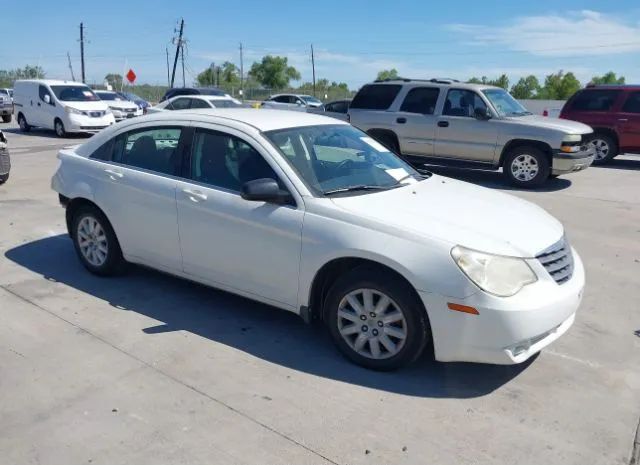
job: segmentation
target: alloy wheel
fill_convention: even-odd
[[[594,148],[596,153],[595,156],[596,160],[604,160],[608,156],[610,151],[610,147],[607,141],[602,139],[593,139],[590,144]]]
[[[83,256],[92,266],[101,267],[106,262],[108,254],[108,243],[105,231],[100,223],[93,216],[84,216],[78,224],[77,233],[77,239],[79,248]]]
[[[389,297],[380,291],[372,289],[357,289],[345,295],[339,304],[337,315],[338,332],[350,348],[363,357],[378,360],[390,358],[398,354],[404,346],[408,335],[408,325],[404,314],[399,306]]]
[[[540,169],[538,162],[535,157],[528,154],[521,154],[514,158],[511,164],[510,169],[513,177],[520,181],[527,182],[533,180],[537,175]]]

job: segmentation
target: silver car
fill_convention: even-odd
[[[322,107],[322,101],[313,96],[302,94],[277,94],[262,102],[261,107],[265,108],[291,110],[305,111],[311,108],[317,108]]]
[[[352,124],[368,133],[388,148],[416,164],[430,163],[489,169],[503,168],[504,174],[511,183],[521,187],[533,187],[544,183],[548,178],[585,169],[594,161],[594,150],[587,145],[593,129],[581,123],[535,115],[528,111],[502,88],[441,79],[421,80],[400,79],[377,81],[360,89],[349,107],[349,116]]]

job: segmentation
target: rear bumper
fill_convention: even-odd
[[[559,151],[553,154],[552,169],[552,174],[557,175],[570,173],[583,170],[589,167],[593,163],[595,156],[595,150],[591,148],[580,152],[569,154]]]
[[[572,278],[563,284],[558,284],[550,278],[543,278],[540,274],[538,282],[528,286],[514,296],[506,298],[496,297],[480,291],[464,299],[456,299],[432,293],[418,292],[427,310],[431,326],[436,360],[447,362],[457,361],[486,363],[506,365],[522,363],[559,338],[570,328],[575,319],[575,314],[581,302],[585,280],[584,269],[579,257],[573,250],[575,266]],[[452,311],[446,306],[450,302],[478,309],[477,315]]]

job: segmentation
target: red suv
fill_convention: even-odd
[[[620,153],[631,152],[640,153],[640,85],[600,85],[598,86],[588,86],[574,94],[566,103],[561,111],[560,118],[581,122],[592,127],[594,132],[591,142],[596,150],[596,157],[593,164],[603,164],[608,162]]]

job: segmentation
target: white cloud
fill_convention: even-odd
[[[467,44],[480,46],[491,45],[503,46],[510,50],[526,52],[539,56],[554,57],[605,55],[636,52],[640,51],[640,24],[631,24],[615,17],[591,10],[584,10],[576,12],[568,12],[562,15],[556,14],[514,18],[509,25],[499,26],[489,26],[469,24],[449,24],[446,29],[472,40]]]

